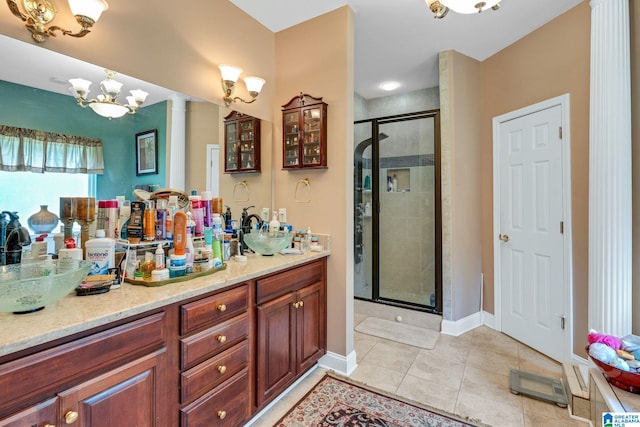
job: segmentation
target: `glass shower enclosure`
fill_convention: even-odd
[[[422,112],[355,121],[354,184],[354,226],[355,298],[441,314],[442,299],[441,260],[440,182],[439,148],[440,144],[439,109]]]

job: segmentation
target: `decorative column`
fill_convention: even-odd
[[[171,106],[170,148],[167,152],[168,178],[168,187],[184,191],[186,183],[186,165],[185,161],[186,143],[186,97],[177,94],[170,96]]]
[[[589,196],[589,327],[604,333],[621,336],[631,333],[632,323],[632,255],[631,132],[629,0],[591,0],[591,38]]]

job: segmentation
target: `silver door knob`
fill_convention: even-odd
[[[510,239],[508,235],[504,234],[500,234],[499,237],[500,240],[506,243],[507,241],[508,243]]]

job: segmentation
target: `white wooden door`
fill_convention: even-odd
[[[562,117],[562,106],[556,105],[551,107],[506,121],[499,124],[500,219],[497,233],[500,255],[500,266],[501,324],[503,332],[558,361],[563,361],[568,338],[566,326],[566,295],[563,222],[563,154],[561,133]]]

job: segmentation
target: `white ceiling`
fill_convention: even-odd
[[[396,92],[406,92],[438,85],[438,52],[452,49],[481,61],[496,53],[547,22],[578,4],[584,0],[503,0],[499,11],[487,11],[481,14],[463,15],[450,11],[444,19],[435,19],[423,0],[229,0],[275,33],[279,31],[348,4],[354,11],[355,23],[355,91],[366,99],[389,95],[377,86],[384,81],[395,80],[403,84]]]
[[[503,0],[501,9],[472,15],[463,15],[451,12],[442,20],[435,19],[422,0],[229,0],[272,31],[276,32],[348,4],[354,10],[355,24],[355,91],[368,99],[390,94],[377,87],[384,81],[395,80],[402,84],[397,93],[438,86],[438,51],[453,49],[478,60],[485,59],[584,0]],[[58,93],[69,94],[68,78],[81,77],[93,81],[92,91],[95,96],[98,83],[106,76],[103,69],[30,44],[0,35],[0,50],[4,58],[20,58],[24,60],[3,61],[1,79]],[[174,92],[118,73],[115,78],[123,83],[123,92],[127,94],[130,89],[141,89],[150,93],[145,106],[164,100]],[[49,80],[42,80],[42,63],[47,64]]]

